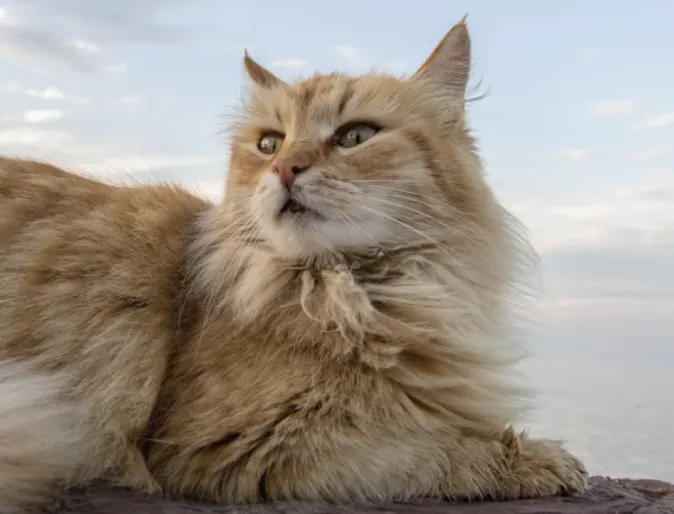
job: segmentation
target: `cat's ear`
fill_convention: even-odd
[[[285,82],[251,58],[247,50],[244,50],[244,68],[249,78],[257,85],[266,89],[269,89],[285,85]]]
[[[469,32],[466,23],[466,15],[445,36],[418,70],[413,77],[428,82],[431,87],[438,88],[438,92],[445,96],[452,97],[457,100],[464,100],[470,75],[471,63],[471,44]]]

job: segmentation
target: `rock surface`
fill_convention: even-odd
[[[635,480],[593,477],[589,491],[580,498],[554,498],[500,502],[453,503],[433,501],[425,501],[403,504],[337,506],[300,504],[284,504],[249,506],[222,506],[198,503],[153,499],[103,487],[96,487],[80,492],[73,492],[48,512],[52,514],[76,513],[81,514],[285,514],[571,514],[674,514],[674,485],[662,481],[639,479]]]

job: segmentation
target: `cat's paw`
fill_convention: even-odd
[[[517,498],[532,498],[559,495],[576,496],[582,494],[588,487],[588,473],[583,463],[576,457],[564,448],[561,441],[542,439],[532,439],[523,434],[512,438],[506,436],[503,443],[512,451],[513,477],[516,483],[515,487],[518,491]]]

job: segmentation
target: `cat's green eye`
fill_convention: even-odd
[[[284,140],[284,136],[280,134],[276,133],[267,133],[262,136],[259,140],[257,144],[258,149],[264,154],[271,155],[277,153],[281,147]]]
[[[364,123],[353,125],[337,134],[336,144],[344,148],[351,148],[361,144],[376,135],[379,129],[371,125]]]

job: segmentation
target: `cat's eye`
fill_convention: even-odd
[[[280,134],[276,133],[267,133],[262,136],[259,140],[257,144],[258,149],[264,154],[271,155],[277,153],[281,147],[284,140],[284,136]]]
[[[344,148],[351,148],[361,144],[371,138],[379,132],[379,129],[371,125],[364,123],[358,123],[360,124],[352,125],[337,134],[336,144]]]

